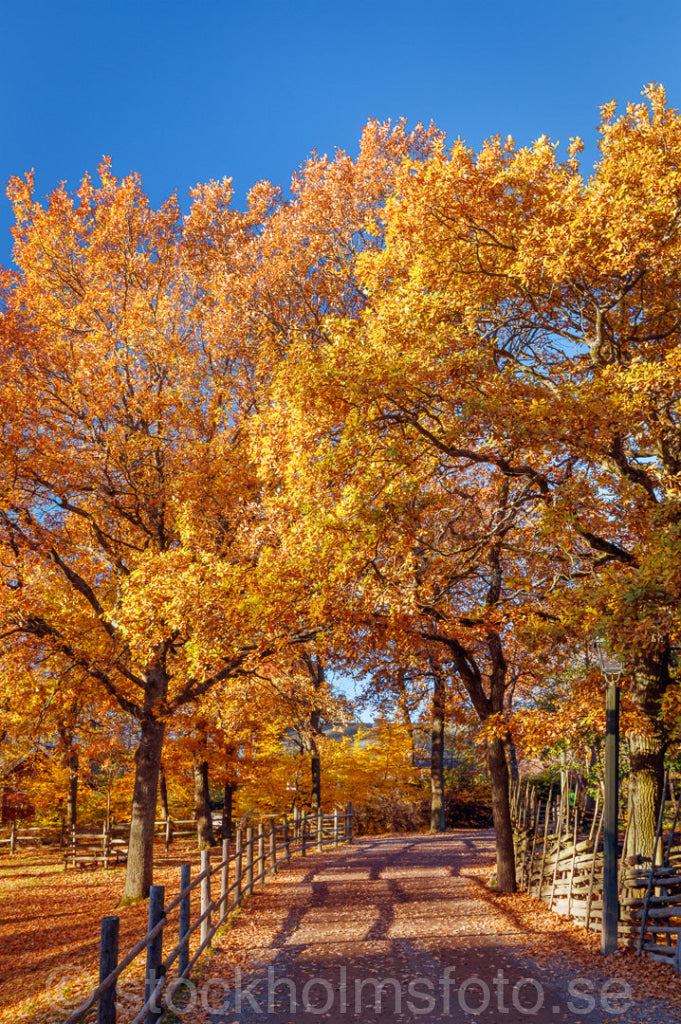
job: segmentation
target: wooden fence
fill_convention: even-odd
[[[148,931],[120,961],[118,947],[119,917],[111,916],[101,919],[99,985],[68,1018],[65,1024],[79,1024],[96,1004],[98,1008],[97,1024],[116,1024],[116,983],[120,977],[146,949],[144,1002],[131,1024],[152,1024],[160,1019],[174,993],[229,916],[252,891],[296,855],[305,856],[309,850],[321,851],[330,845],[336,847],[353,839],[353,811],[350,803],[343,813],[337,809],[330,815],[299,815],[295,819],[270,817],[260,821],[257,826],[237,829],[234,843],[222,840],[222,857],[217,865],[211,866],[209,849],[201,852],[201,871],[192,881],[190,864],[183,864],[180,871],[179,892],[166,906],[164,886],[152,886],[150,891]],[[175,913],[178,917],[178,943],[163,957],[163,933]],[[200,897],[200,912],[192,918],[192,893],[198,889]],[[199,947],[190,957],[190,938],[199,931]],[[214,899],[211,894],[213,878],[219,881],[220,895]]]
[[[524,793],[517,786],[512,794],[518,885],[548,905],[554,911],[570,917],[586,928],[600,932],[602,925],[603,897],[603,815],[598,799],[593,809],[580,811],[578,793],[564,794],[554,802],[550,796],[544,802],[528,787]],[[667,779],[664,800],[660,808],[652,862],[636,855],[627,864],[623,857],[630,817],[623,818],[619,841],[619,909],[618,940],[659,961],[669,963],[681,974],[681,849],[676,829],[681,805],[681,786],[675,799]],[[663,840],[664,822],[669,826],[667,840]]]
[[[95,853],[95,848],[105,848],[108,842],[111,848],[127,846],[130,828],[129,823],[110,823],[102,822],[101,826],[90,823],[69,829],[65,826],[29,826],[17,820],[0,828],[0,854],[12,855],[19,850],[57,847],[60,851],[69,850],[75,853],[78,862],[79,847],[83,847],[83,853]],[[154,836],[156,841],[165,842],[166,850],[176,841],[196,836],[197,826],[195,819],[174,819],[170,817],[155,821]],[[219,835],[221,815],[215,815],[213,822],[214,831]],[[65,854],[65,867],[71,866],[74,858]],[[93,862],[94,857],[82,856],[82,862]],[[121,861],[120,855],[118,859],[112,857],[112,863]]]

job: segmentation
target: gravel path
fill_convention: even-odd
[[[621,952],[605,961],[599,956],[597,939],[523,895],[509,897],[490,892],[485,885],[494,856],[491,832],[459,831],[440,835],[365,837],[346,848],[298,860],[249,900],[208,961],[185,1010],[178,1017],[185,1024],[275,1024],[360,1021],[372,1024],[392,1022],[479,1021],[485,1024],[516,1024],[520,1022],[662,1024],[681,1021],[681,985],[669,969]]]

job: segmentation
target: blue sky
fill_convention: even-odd
[[[138,170],[155,204],[176,189],[183,203],[193,183],[232,175],[239,204],[253,182],[263,178],[286,185],[292,172],[313,149],[331,154],[339,147],[355,153],[361,128],[369,117],[433,121],[453,140],[459,135],[476,147],[490,134],[512,134],[520,144],[545,134],[564,143],[577,134],[587,141],[585,158],[593,162],[599,106],[611,99],[636,101],[645,82],[662,81],[674,106],[681,106],[681,8],[676,0],[659,0],[643,9],[639,3],[574,0],[570,4],[385,0],[326,2],[261,0],[248,6],[228,0],[117,0],[102,3],[44,0],[26,0],[21,4],[4,4],[0,22],[0,72],[5,111],[0,149],[0,182],[34,168],[40,194],[64,180],[75,187],[85,171],[94,172],[102,154],[111,154],[118,175]],[[0,263],[9,264],[11,211],[5,198],[0,198]]]

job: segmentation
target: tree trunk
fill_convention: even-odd
[[[169,808],[168,801],[167,784],[165,772],[163,764],[160,767],[159,785],[161,809],[163,819],[167,821],[169,817]]]
[[[153,843],[159,772],[165,728],[165,723],[150,716],[142,723],[140,740],[135,755],[136,768],[132,802],[130,835],[125,886],[121,900],[122,904],[146,898],[153,880]]]
[[[212,825],[212,818],[210,806],[208,775],[208,762],[195,755],[193,764],[194,770],[194,798],[198,845],[199,849],[205,849],[215,845],[215,840]]]
[[[236,788],[235,784],[231,782],[225,782],[223,804],[221,827],[221,835],[223,840],[227,839],[231,841],[232,837],[233,799],[233,795]]]
[[[305,752],[310,755],[310,776],[311,786],[310,807],[311,813],[316,814],[321,808],[321,767],[319,751],[315,738],[320,735],[321,709],[313,707],[309,715],[309,726],[306,735],[303,739]],[[313,657],[309,651],[303,651],[299,662],[310,678],[314,691],[321,693],[325,687],[325,668],[319,656]]]
[[[507,732],[504,743],[510,778],[513,783],[517,784],[519,780],[519,773],[516,746],[510,732]]]
[[[402,722],[408,734],[410,747],[410,764],[413,769],[417,766],[417,759],[415,729],[411,714],[409,707],[407,683],[406,678],[406,670],[403,668],[399,668],[393,681],[391,688],[396,694],[396,705]]]
[[[497,873],[497,888],[501,891],[512,893],[516,891],[515,860],[509,798],[509,775],[503,740],[493,736],[487,742],[487,758],[491,784],[493,815],[496,838]]]
[[[638,715],[645,724],[640,731],[629,734],[629,747],[631,756],[629,780],[629,803],[631,820],[625,857],[639,855],[648,860],[652,857],[657,820],[664,779],[664,759],[668,738],[660,716],[661,701],[670,679],[669,672],[670,649],[667,642],[650,651],[641,654],[635,661],[630,673],[630,690]]]
[[[433,684],[431,738],[431,795],[430,826],[432,831],[445,832],[444,777],[445,681],[441,670],[438,666],[433,669]]]
[[[77,802],[79,775],[79,759],[78,752],[72,748],[69,752],[67,759],[69,771],[69,776],[66,806],[66,826],[69,830],[73,827],[77,825]]]
[[[310,809],[312,814],[316,814],[321,808],[321,761],[315,737],[320,733],[321,712],[315,709],[310,714],[310,733],[307,739],[307,751],[310,755],[310,776],[311,786]]]

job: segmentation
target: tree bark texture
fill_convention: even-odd
[[[516,745],[509,731],[505,738],[504,743],[509,771],[510,780],[516,785],[519,780],[519,774]]]
[[[210,804],[208,770],[208,762],[201,759],[199,755],[195,755],[193,764],[194,774],[194,805],[197,829],[198,849],[205,849],[215,845]]]
[[[169,817],[169,810],[167,786],[167,782],[163,763],[160,767],[159,784],[159,789],[161,809],[162,815],[164,820],[167,821]]]
[[[431,830],[441,832],[445,831],[444,772],[445,705],[445,682],[443,674],[439,666],[433,666],[433,686],[431,732],[431,793],[430,826]]]
[[[642,727],[629,735],[630,764],[629,785],[629,804],[631,819],[625,857],[638,855],[648,861],[652,857],[658,814],[664,781],[664,757],[668,741],[667,733],[661,719],[661,700],[670,681],[669,670],[670,647],[668,643],[661,643],[655,649],[642,653],[634,662],[629,675],[630,692]]]
[[[135,755],[136,768],[131,811],[131,822],[126,879],[121,902],[129,902],[148,897],[153,879],[153,848],[154,826],[157,801],[158,781],[165,729],[165,723],[150,716],[142,722],[140,739]]]
[[[491,784],[493,817],[496,836],[497,888],[502,891],[511,893],[516,891],[515,859],[509,797],[509,774],[503,740],[492,736],[487,743],[487,758]]]

